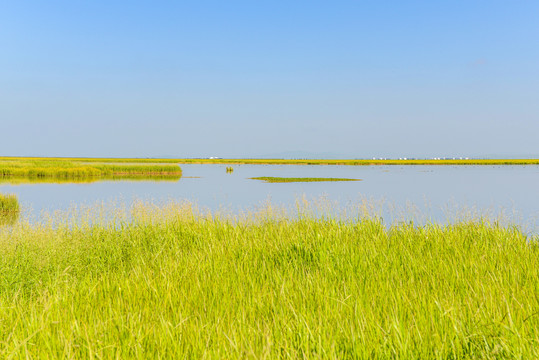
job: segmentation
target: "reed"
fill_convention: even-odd
[[[20,212],[20,206],[16,195],[12,194],[0,194],[0,226],[10,224],[8,225],[14,224],[17,220],[19,216]]]
[[[90,179],[101,179],[115,177],[128,177],[132,178],[137,177],[167,177],[179,179],[182,173],[181,168],[177,165],[163,164],[123,164],[101,163],[82,163],[65,160],[53,159],[27,159],[23,160],[19,159],[12,159],[6,160],[0,160],[0,179],[17,179],[42,180],[46,179],[53,181]]]
[[[19,211],[19,203],[17,198],[16,195],[10,194],[0,194],[0,212],[15,212]]]
[[[309,208],[292,217],[269,207],[241,218],[225,214],[211,215],[184,204],[163,205],[140,204],[127,211],[132,215],[112,222],[88,221],[26,224],[22,222],[8,230],[0,230],[0,358],[272,358],[443,359],[496,358],[534,359],[539,357],[539,239],[528,236],[515,227],[480,220],[441,225],[398,224],[388,228],[381,219],[359,216],[351,221],[329,216],[313,217]]]

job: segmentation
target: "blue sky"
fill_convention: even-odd
[[[539,2],[535,1],[242,1],[22,1],[0,1],[0,155],[151,157],[155,156],[200,157],[208,156],[252,157],[296,151],[318,154],[329,153],[355,158],[378,156],[500,156],[539,155]]]

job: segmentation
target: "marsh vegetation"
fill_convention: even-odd
[[[339,178],[319,178],[309,177],[311,178],[303,177],[253,177],[249,179],[257,180],[261,180],[270,183],[279,183],[302,182],[324,182],[345,181],[361,181],[361,179]]]
[[[20,206],[16,195],[12,194],[0,194],[0,226],[8,224],[14,224],[17,220],[19,216],[20,212]]]
[[[239,165],[243,164],[260,165],[347,165],[351,166],[396,165],[402,166],[411,165],[489,165],[539,165],[539,159],[470,159],[454,160],[444,159],[440,160],[426,159],[402,160],[391,159],[383,160],[353,159],[174,159],[177,163],[184,164],[235,164]]]
[[[160,358],[423,358],[539,358],[539,250],[538,239],[525,234],[517,228],[479,219],[443,225],[402,223],[389,226],[379,218],[361,214],[353,219],[314,215],[307,205],[294,217],[270,206],[242,217],[226,214],[213,215],[199,211],[188,204],[151,205],[138,203],[129,209],[113,210],[130,216],[117,216],[114,221],[53,221],[36,224],[21,223],[0,232],[0,357],[5,358]]]
[[[108,179],[129,178],[134,179],[138,177],[145,178],[153,177],[158,178],[180,179],[182,173],[181,169],[178,165],[160,164],[128,163],[90,162],[60,159],[2,158],[0,161],[0,180],[20,180],[48,182],[77,181],[94,181],[98,179]]]
[[[351,165],[360,166],[383,165],[494,165],[539,165],[539,159],[442,159],[438,160],[432,159],[410,159],[406,160],[388,159],[380,160],[382,159],[229,159],[215,158],[211,159],[199,158],[176,158],[172,159],[148,158],[53,158],[31,157],[0,157],[0,163],[7,161],[43,161],[52,162],[56,161],[65,162],[71,162],[80,164],[97,163],[105,164],[109,163],[118,164],[126,163],[149,164],[220,164],[239,165],[243,164],[258,165]]]

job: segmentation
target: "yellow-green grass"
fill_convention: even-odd
[[[285,165],[353,165],[359,166],[378,165],[539,165],[539,159],[457,159],[453,160],[447,159],[436,160],[430,159],[398,160],[340,159],[232,159],[207,159],[185,158],[166,159],[154,158],[54,158],[32,157],[0,157],[0,161],[34,160],[43,161],[70,161],[78,163],[135,163],[190,164],[238,164]]]
[[[14,212],[19,211],[19,203],[17,198],[16,195],[12,194],[0,194],[0,212]]]
[[[0,194],[0,226],[8,224],[12,224],[16,222],[19,216],[20,212],[20,206],[16,195],[12,194]]]
[[[182,164],[226,164],[279,165],[339,165],[362,166],[387,165],[539,165],[539,159],[479,159],[457,160],[365,160],[359,160],[345,159],[337,160],[315,159],[220,159],[175,159],[176,162]]]
[[[339,178],[308,178],[286,177],[253,177],[252,179],[257,180],[261,180],[270,183],[279,183],[302,182],[324,182],[345,181],[361,181],[361,179]]]
[[[176,164],[180,163],[179,159],[148,158],[89,158],[67,157],[0,157],[0,163],[9,162],[36,162],[52,164],[53,163],[63,163],[67,162],[81,164],[126,164],[124,163],[133,164]]]
[[[134,207],[132,219],[107,223],[98,221],[31,225],[23,222],[0,232],[0,358],[208,358],[213,359],[258,358],[456,359],[491,358],[535,359],[539,357],[539,249],[537,241],[511,226],[504,227],[482,220],[437,226],[397,225],[388,229],[380,219],[364,218],[353,220],[311,217],[307,211],[293,218],[268,210],[241,219],[199,213],[188,206],[170,205],[157,208],[148,205]]]
[[[95,179],[126,177],[168,177],[177,179],[181,177],[181,169],[178,165],[166,164],[123,164],[97,163],[87,164],[69,160],[55,159],[2,159],[0,162],[0,178],[7,179],[29,179],[33,180],[46,179],[52,180]]]

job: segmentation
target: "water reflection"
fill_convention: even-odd
[[[150,175],[146,176],[138,175],[134,176],[130,175],[124,175],[120,176],[111,176],[89,177],[69,177],[65,178],[59,177],[0,177],[0,184],[76,184],[87,184],[105,181],[129,181],[158,182],[165,181],[176,182],[181,179],[181,175]]]

